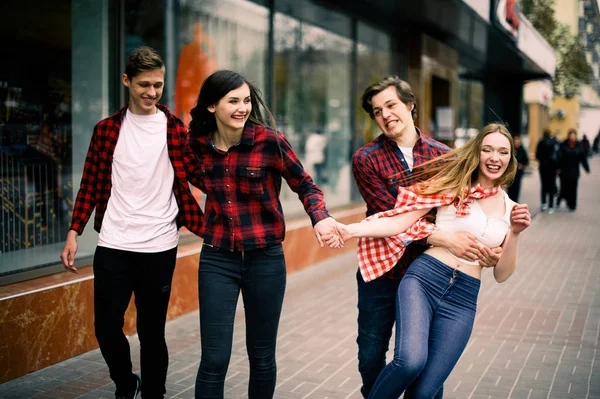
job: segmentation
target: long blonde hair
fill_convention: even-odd
[[[421,181],[413,186],[413,190],[422,195],[432,195],[442,193],[453,193],[460,201],[464,200],[476,182],[479,174],[480,155],[484,138],[488,135],[494,133],[500,133],[509,140],[511,157],[507,168],[501,177],[494,181],[494,186],[501,186],[511,184],[516,173],[518,164],[515,157],[513,139],[507,128],[502,124],[492,123],[484,127],[476,136],[461,147],[420,165],[418,170],[415,174],[415,178]]]

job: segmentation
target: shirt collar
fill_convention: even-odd
[[[397,148],[398,146],[396,142],[386,136],[382,133],[383,140],[389,145],[393,147],[393,148]],[[413,147],[419,146],[422,141],[422,134],[419,128],[415,126],[415,129],[417,133],[418,137]]]
[[[244,128],[240,142],[236,143],[234,146],[240,145],[241,144],[249,146],[253,146],[255,134],[260,125],[256,125],[249,121],[247,121]],[[201,143],[207,146],[214,148],[214,142],[211,134],[207,134],[199,139]]]

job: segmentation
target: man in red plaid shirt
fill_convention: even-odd
[[[71,226],[61,258],[66,269],[77,274],[74,260],[77,250],[77,236],[81,235],[94,209],[96,209],[94,227],[100,235],[94,258],[94,301],[95,333],[103,356],[116,387],[115,398],[135,398],[141,390],[144,398],[164,398],[168,362],[168,353],[164,333],[172,279],[176,261],[179,227],[184,226],[197,235],[201,234],[202,211],[190,191],[188,181],[200,186],[200,163],[187,144],[185,126],[164,106],[158,104],[164,85],[165,68],[159,53],[148,47],[140,47],[132,52],[128,58],[122,81],[129,91],[129,104],[116,113],[98,123],[95,127],[85,162],[80,188],[75,202]],[[141,345],[141,373],[144,383],[132,370],[129,344],[123,333],[124,317],[133,292],[137,311],[137,330]]]
[[[415,127],[413,118],[416,114],[416,99],[409,84],[395,76],[389,76],[367,88],[362,97],[362,107],[378,124],[383,133],[373,141],[360,148],[353,156],[352,167],[354,178],[367,206],[367,216],[392,209],[396,201],[399,186],[405,187],[415,183],[413,176],[414,168],[449,151],[449,147],[424,135]],[[396,294],[400,280],[413,260],[426,250],[428,244],[445,247],[456,256],[471,260],[479,260],[483,266],[495,266],[502,250],[496,250],[495,257],[481,251],[475,237],[465,232],[435,232],[425,241],[419,241],[409,245],[401,259],[387,274],[367,283],[357,270],[358,292],[358,349],[359,369],[363,383],[361,390],[364,397],[368,396],[379,374],[383,370],[396,313]],[[443,393],[441,388],[436,398],[441,399]]]

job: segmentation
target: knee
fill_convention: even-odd
[[[200,371],[212,375],[216,375],[225,374],[227,371],[230,359],[230,353],[225,354],[220,351],[208,351],[201,354]]]
[[[250,368],[255,371],[261,372],[265,372],[269,373],[276,369],[276,358],[274,353],[267,353],[269,354],[257,355],[249,356]]]
[[[413,380],[417,378],[426,365],[426,356],[422,354],[414,352],[407,352],[395,356],[391,363],[393,366],[395,371],[400,373],[404,376],[409,380]]]
[[[375,338],[369,335],[360,332],[357,338],[359,369],[365,369],[369,370],[378,365],[385,362],[386,352],[387,352],[389,343],[381,339]]]

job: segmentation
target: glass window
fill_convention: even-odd
[[[0,187],[1,204],[0,223],[0,281],[9,282],[18,273],[26,271],[41,274],[44,267],[57,264],[70,224],[73,202],[77,192],[84,160],[95,123],[107,114],[109,101],[108,96],[108,1],[76,0],[36,1],[35,7],[23,2],[11,0],[3,3],[3,22],[0,26],[0,32],[5,40],[3,47],[3,61],[0,65]],[[91,255],[95,244],[95,233],[90,225],[79,242],[78,260]]]
[[[356,132],[355,149],[377,137],[381,132],[376,122],[362,109],[361,100],[362,93],[370,85],[379,81],[383,78],[391,73],[391,39],[388,35],[369,26],[362,23],[358,23],[357,64],[357,85],[355,118],[356,124]]]
[[[351,178],[349,156],[352,137],[350,118],[352,114],[351,105],[351,59],[353,44],[351,39],[320,27],[329,25],[339,31],[350,33],[351,19],[330,11],[325,11],[307,2],[296,2],[287,4],[277,4],[292,15],[277,12],[274,19],[275,29],[274,61],[275,65],[275,100],[272,108],[276,117],[278,130],[284,133],[300,158],[305,168],[324,192],[328,208],[349,203]],[[296,194],[286,187],[282,192],[282,203],[287,216],[300,214],[304,211]]]
[[[458,121],[454,136],[455,136],[454,146],[457,148],[465,144],[469,139],[474,137],[483,126],[484,96],[484,86],[480,82],[463,79],[458,79],[458,90],[459,94],[458,103]],[[464,67],[460,71],[464,73]]]
[[[174,105],[175,113],[188,125],[190,120],[189,110],[195,105],[201,85],[205,78],[218,69],[229,69],[240,73],[253,83],[265,94],[268,51],[269,9],[251,2],[243,0],[181,0],[179,4],[178,19],[178,32],[176,46],[178,50]]]

